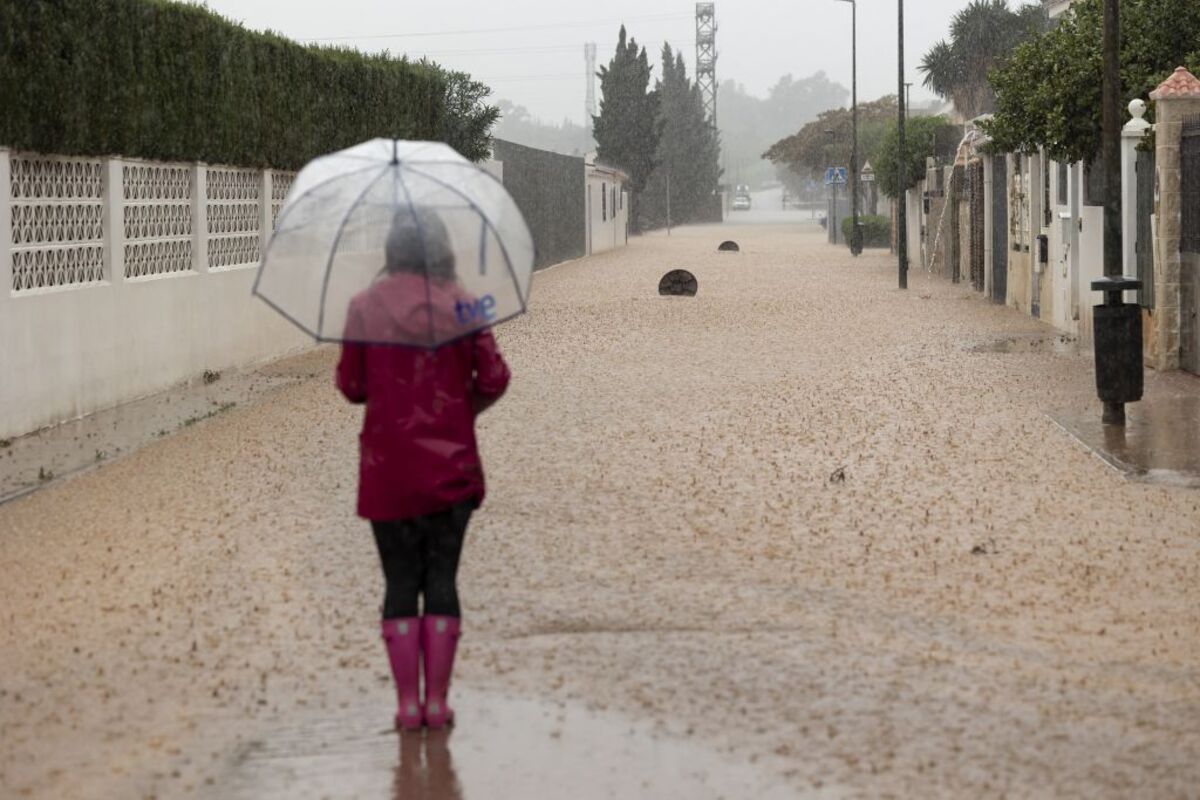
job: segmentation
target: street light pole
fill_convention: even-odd
[[[851,211],[853,219],[851,233],[850,248],[852,255],[858,256],[862,250],[862,237],[859,219],[858,158],[858,134],[857,123],[858,119],[857,98],[857,58],[856,47],[857,43],[856,24],[856,0],[840,0],[852,5],[852,152],[849,170],[849,177],[851,188]]]
[[[898,0],[898,28],[899,32],[898,63],[898,131],[897,198],[897,236],[899,288],[906,291],[908,284],[907,197],[907,177],[906,173],[907,161],[906,137],[907,88],[910,84],[905,83],[904,46],[904,13],[903,0]]]

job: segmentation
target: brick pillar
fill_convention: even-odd
[[[1182,182],[1181,163],[1181,147],[1183,122],[1200,114],[1200,80],[1181,67],[1149,96],[1156,102],[1156,200],[1157,230],[1155,245],[1156,334],[1158,342],[1156,367],[1161,370],[1175,370],[1180,368],[1181,284]]]

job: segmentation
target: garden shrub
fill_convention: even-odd
[[[67,155],[106,155],[294,169],[316,156],[380,136],[446,140],[471,159],[484,158],[496,109],[481,102],[488,90],[461,73],[450,73],[433,64],[327,47],[304,46],[275,34],[252,32],[202,7],[163,0],[0,0],[0,146]]]
[[[863,235],[863,248],[889,248],[891,244],[891,227],[890,220],[883,216],[865,216],[859,216],[859,221]],[[845,243],[850,244],[853,223],[853,217],[849,216],[842,220],[842,233]]]

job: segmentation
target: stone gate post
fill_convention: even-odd
[[[1181,152],[1183,124],[1186,119],[1200,115],[1200,81],[1184,67],[1180,67],[1149,96],[1156,102],[1156,201],[1157,225],[1155,271],[1155,282],[1157,317],[1155,325],[1159,344],[1155,367],[1161,370],[1179,369],[1181,356],[1181,269],[1182,191]]]

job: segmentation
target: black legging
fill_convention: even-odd
[[[386,581],[386,592],[382,611],[384,619],[415,617],[419,615],[418,598],[424,596],[424,614],[457,617],[461,615],[456,586],[456,572],[467,526],[474,507],[474,503],[462,503],[444,511],[424,516],[388,522],[371,521]]]

